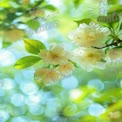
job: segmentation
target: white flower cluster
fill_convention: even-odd
[[[42,68],[36,71],[35,76],[36,81],[40,83],[43,82],[45,84],[53,83],[54,82],[61,79],[63,77],[61,76],[66,76],[71,74],[74,68],[74,65],[68,60],[71,59],[71,56],[69,52],[65,50],[64,49],[64,48],[58,45],[54,45],[50,50],[40,50],[40,51],[39,55],[42,60],[44,63],[46,67],[44,68]]]
[[[109,29],[105,27],[102,27],[102,28],[98,25],[92,22],[93,23],[91,23],[88,25],[84,23],[79,25],[79,26],[76,30],[72,31],[69,35],[69,38],[75,43],[82,47],[90,48],[92,46],[102,46],[104,45],[104,41],[102,41],[106,39],[106,38],[110,33]]]
[[[117,58],[119,54],[121,58],[122,54],[122,51],[116,50],[118,49],[114,50],[114,49],[108,52],[106,57],[104,50],[103,52],[102,48],[101,50],[99,50],[92,47],[98,47],[105,46],[105,40],[110,33],[109,29],[106,27],[101,27],[93,22],[88,25],[84,23],[79,25],[79,26],[76,30],[72,31],[69,35],[69,37],[73,42],[74,43],[78,45],[78,49],[77,47],[73,52],[74,55],[73,60],[83,68],[84,70],[91,71],[96,67],[99,68],[105,68],[105,63],[102,62],[103,59],[107,61],[105,62],[108,62],[108,60],[112,60],[113,58]]]
[[[98,47],[105,46],[106,38],[109,36],[110,32],[108,28],[106,27],[101,27],[98,25],[94,23],[91,23],[88,25],[84,23],[82,24],[80,24],[80,25],[77,29],[73,31],[69,34],[69,38],[77,45],[77,48],[74,49],[73,52],[70,52],[65,49],[60,45],[53,45],[49,50],[45,49],[44,50],[40,50],[39,56],[42,60],[44,63],[44,67],[41,67],[43,68],[37,70],[35,74],[35,78],[36,80],[39,84],[42,83],[46,84],[54,82],[58,80],[62,79],[63,76],[66,76],[71,74],[74,68],[75,64],[75,63],[83,69],[88,71],[92,71],[95,68],[105,69],[106,64],[112,60],[114,60],[118,59],[118,57],[122,59],[122,49],[114,49],[108,50],[107,54],[104,53],[106,52],[102,49],[98,49],[94,47]]]

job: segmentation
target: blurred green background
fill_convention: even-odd
[[[36,39],[42,41],[48,48],[52,43],[63,44],[67,49],[72,50],[74,46],[68,37],[68,33],[78,26],[76,21],[86,18],[92,18],[96,19],[100,14],[105,14],[109,7],[121,3],[121,1],[115,0],[72,0],[71,1],[65,0],[0,0],[0,122],[122,122],[122,63],[112,63],[102,70],[100,69],[95,69],[91,72],[88,72],[79,68],[77,68],[74,70],[72,75],[65,77],[60,81],[52,85],[50,85],[40,88],[34,83],[34,73],[36,68],[40,67],[40,64],[37,64],[33,67],[28,68],[21,70],[16,69],[12,66],[15,64],[16,60],[28,54],[24,49],[23,38],[27,38]]]

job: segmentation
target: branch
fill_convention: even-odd
[[[26,13],[30,13],[28,12],[33,11],[45,0],[41,0],[35,4],[32,8],[26,11]]]
[[[101,49],[112,46],[116,46],[120,43],[122,43],[122,40],[117,40],[117,41],[110,44],[107,44],[106,46],[100,47],[98,47],[90,46],[97,49]]]

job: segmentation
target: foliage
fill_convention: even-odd
[[[1,37],[3,37],[4,43],[9,42],[17,41],[18,40],[24,38],[22,37],[27,37],[27,28],[29,28],[33,30],[37,30],[40,26],[41,22],[37,19],[40,18],[45,14],[44,11],[47,10],[51,10],[55,11],[56,9],[55,7],[47,3],[46,1],[42,0],[37,0],[32,2],[29,0],[24,0],[20,1],[16,0],[15,1],[11,0],[2,0],[0,3],[0,8],[1,6],[0,13],[0,30],[1,35],[5,35]],[[20,27],[23,26],[22,28]]]

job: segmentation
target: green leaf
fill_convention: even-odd
[[[41,49],[46,49],[45,45],[41,42],[37,40],[28,39],[24,39],[24,42],[26,51],[28,51],[30,53],[34,54],[38,54],[39,53]]]
[[[21,58],[15,63],[14,67],[18,69],[23,69],[29,67],[33,65],[41,60],[41,58],[36,56],[26,56]]]
[[[97,22],[93,19],[80,19],[82,20],[74,21],[79,25],[82,23],[90,24],[88,23],[93,22]]]
[[[100,61],[101,62],[105,63],[107,61],[102,58]]]
[[[116,4],[118,5],[111,6],[108,11],[108,14],[115,12],[119,13],[122,12],[122,4]]]
[[[75,115],[76,114],[78,110],[77,106],[73,104],[74,105],[69,105],[65,107],[63,113],[65,116],[70,116],[68,117]]]
[[[119,22],[114,22],[113,24],[112,22],[112,26],[115,30],[116,29],[119,27]]]
[[[122,28],[122,21],[119,28],[120,31]]]
[[[122,48],[122,45],[118,46],[113,48],[114,49],[118,49]]]
[[[108,0],[108,4],[112,5],[113,4],[118,4],[119,2],[119,0]]]
[[[10,47],[11,42],[7,42],[3,41],[2,46],[4,48],[8,47],[9,45]]]
[[[40,27],[40,23],[36,20],[29,20],[27,23],[27,24],[31,29],[36,30]]]
[[[50,10],[55,11],[57,9],[52,5],[49,4],[44,6],[42,7]]]
[[[104,23],[111,23],[118,22],[120,20],[119,15],[115,12],[113,12],[113,13],[107,16],[98,16],[97,21]]]
[[[74,0],[74,3],[77,8],[79,5],[81,5],[82,2],[84,2],[84,0]]]

